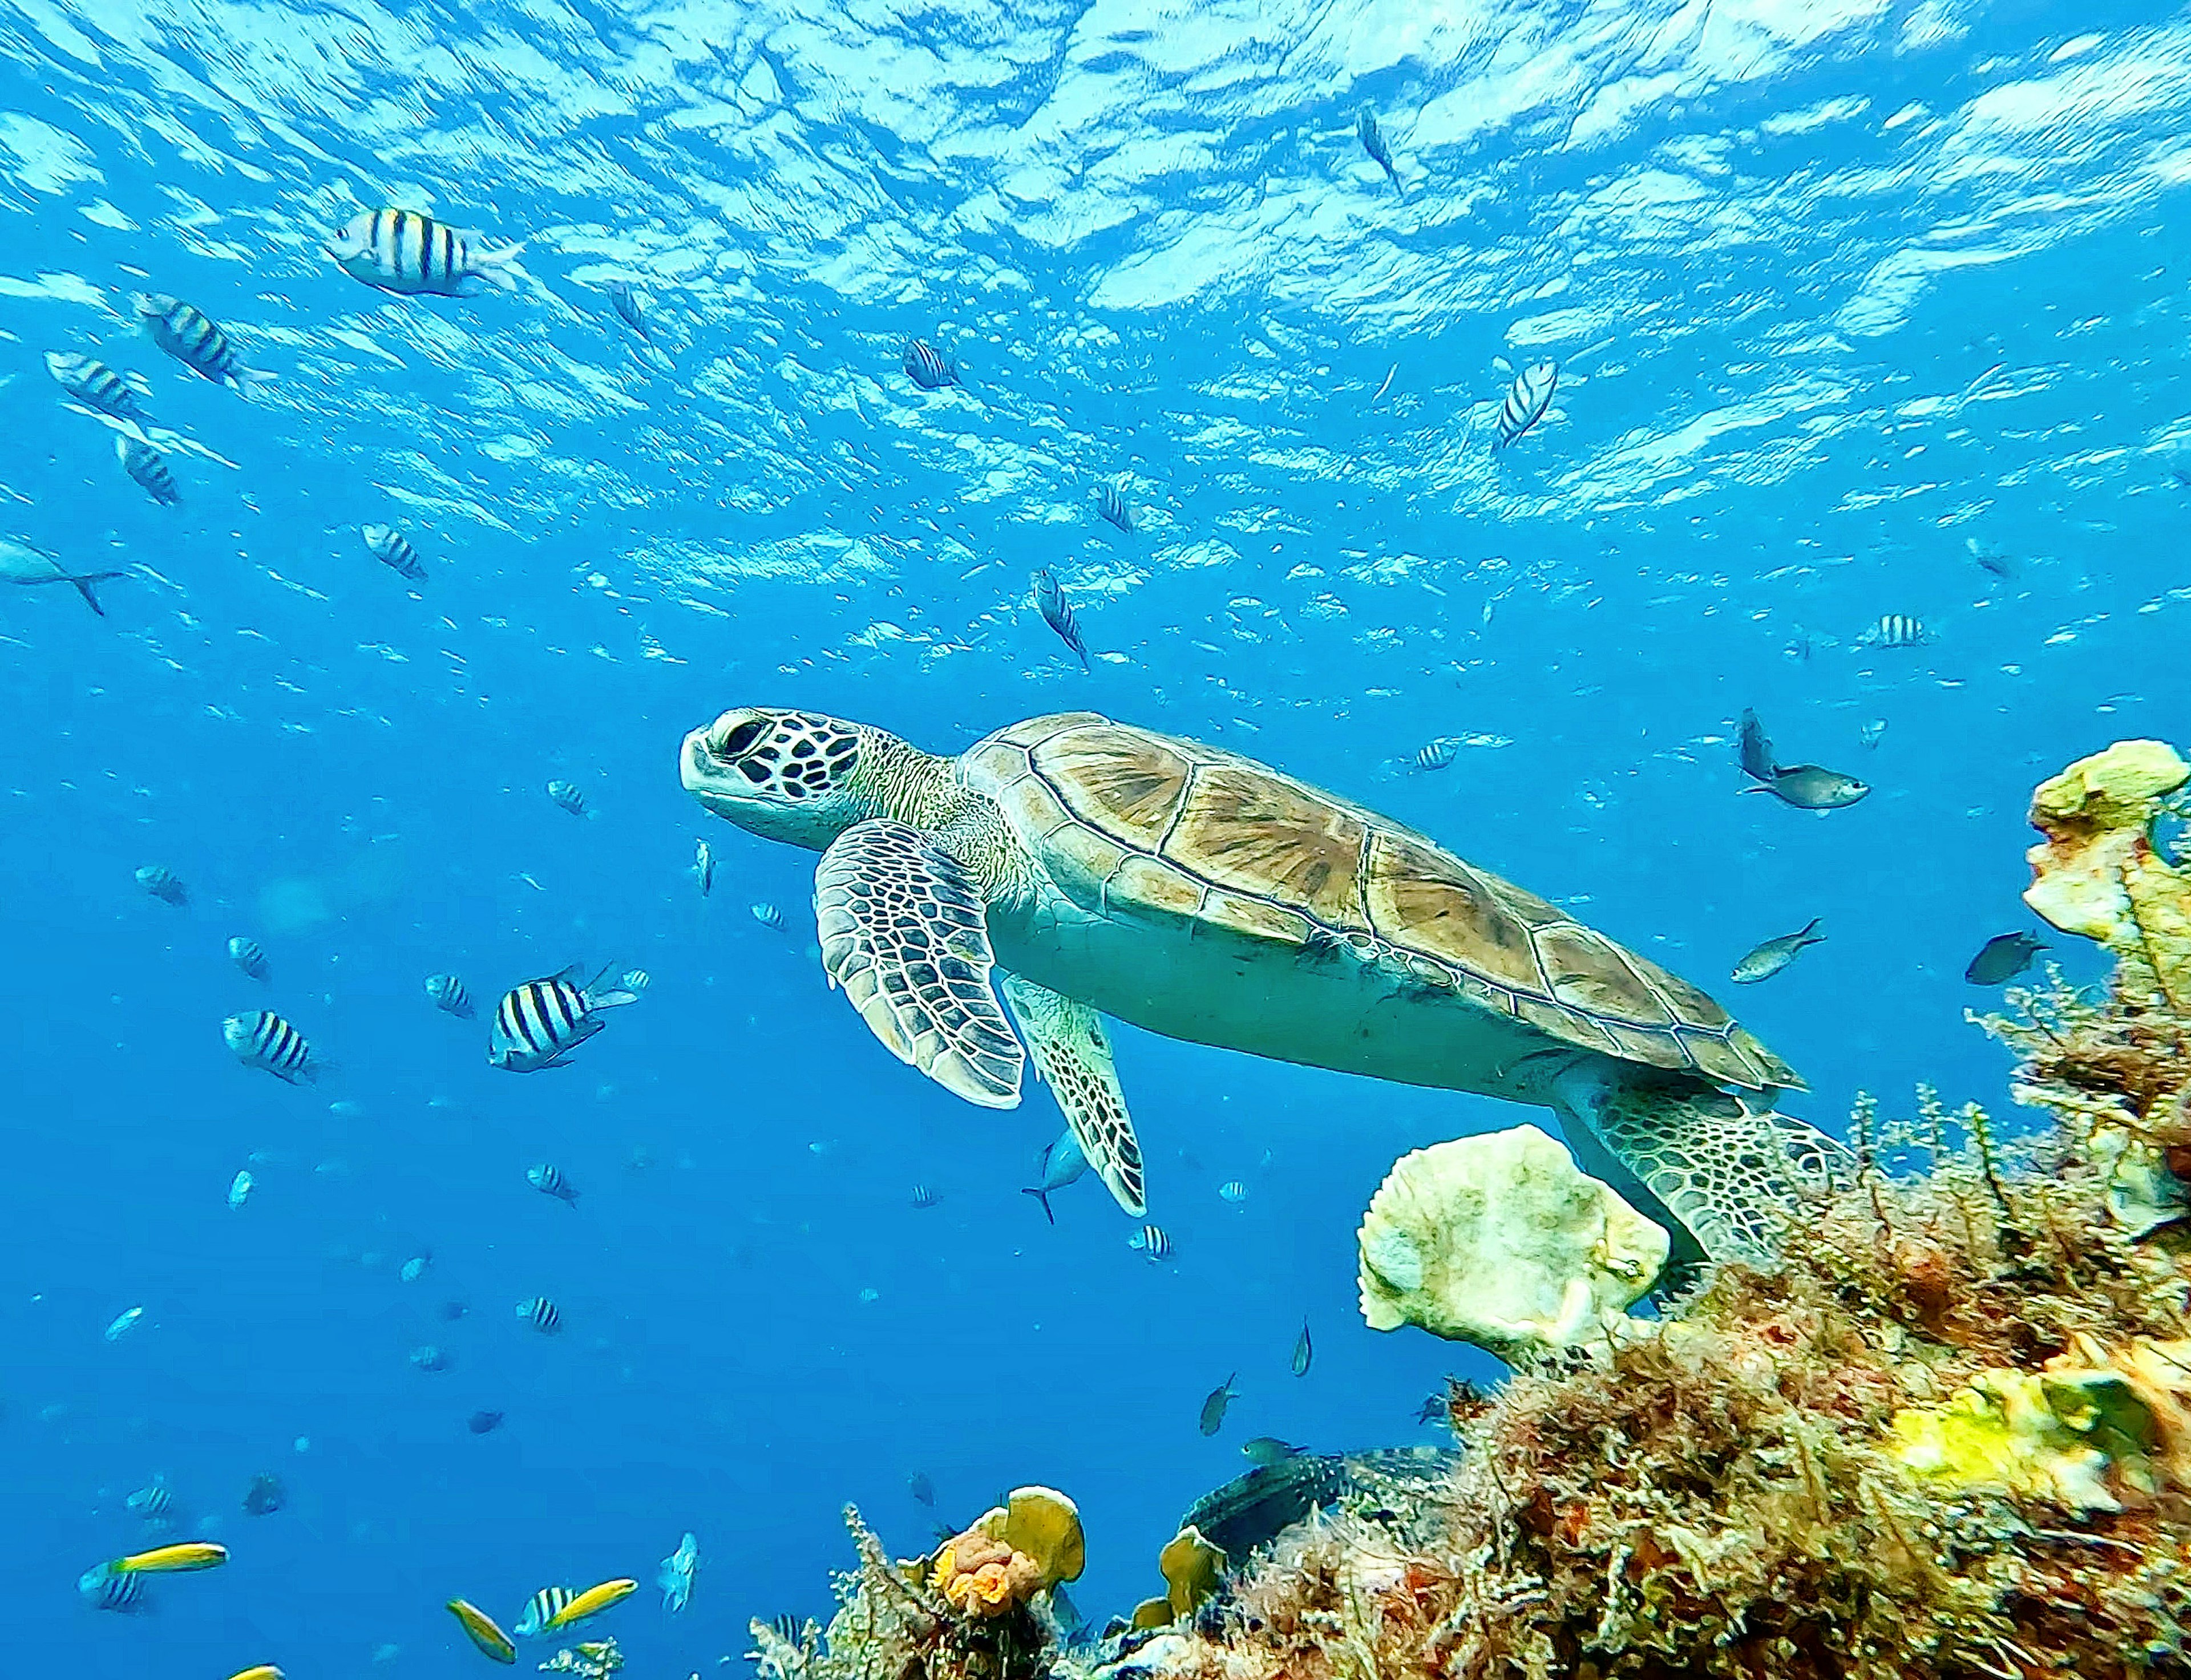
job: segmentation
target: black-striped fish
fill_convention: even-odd
[[[515,290],[519,281],[508,270],[523,248],[521,242],[492,249],[473,245],[471,236],[418,213],[396,208],[384,208],[358,214],[323,246],[325,253],[354,279],[382,290],[403,295],[473,296],[485,282],[510,292]]]
[[[1130,533],[1135,529],[1131,510],[1125,499],[1122,487],[1118,483],[1107,482],[1099,486],[1098,501],[1098,516],[1124,533]]]
[[[1512,445],[1538,424],[1549,409],[1557,384],[1557,365],[1548,360],[1527,367],[1515,377],[1505,395],[1498,418],[1499,436],[1493,447],[1495,451]]]
[[[625,972],[620,980],[620,989],[635,993],[644,993],[652,985],[652,976],[648,970],[636,968]]]
[[[930,1187],[924,1183],[916,1183],[913,1188],[911,1195],[912,1206],[918,1210],[931,1209],[940,1204],[940,1197]]]
[[[1129,1246],[1141,1252],[1152,1263],[1169,1259],[1173,1252],[1173,1244],[1168,1234],[1157,1224],[1151,1223],[1145,1225],[1128,1239]]]
[[[567,1064],[567,1052],[600,1031],[603,1024],[597,1012],[638,1002],[638,993],[627,989],[596,990],[606,969],[583,988],[578,982],[583,965],[573,965],[555,975],[526,981],[506,992],[497,1008],[487,1055],[492,1065],[509,1071],[527,1072]]]
[[[315,1081],[322,1070],[307,1041],[296,1028],[275,1012],[264,1010],[233,1014],[224,1022],[224,1037],[230,1050],[246,1064],[260,1068],[293,1084]]]
[[[200,309],[165,294],[138,294],[134,300],[134,309],[156,344],[165,353],[207,379],[246,394],[253,384],[271,381],[275,376],[244,367],[225,332]]]
[[[651,337],[639,299],[629,284],[621,281],[611,281],[603,287],[617,316],[645,341],[651,343]]]
[[[265,950],[253,939],[240,935],[228,940],[227,951],[231,961],[248,977],[263,982],[270,977],[270,969]]]
[[[1882,614],[1860,637],[1860,644],[1888,649],[1906,649],[1921,645],[1931,639],[1926,627],[1917,617],[1897,613]]]
[[[174,1495],[162,1476],[156,1475],[149,1484],[128,1496],[125,1502],[127,1509],[150,1524],[164,1524],[174,1516],[176,1504]]]
[[[803,1626],[802,1620],[795,1613],[779,1613],[769,1620],[768,1626],[771,1631],[777,1637],[789,1644],[797,1645],[801,1643]]]
[[[767,901],[758,901],[750,905],[750,912],[760,924],[774,931],[782,932],[787,928],[786,918],[780,908]]]
[[[1460,744],[1458,740],[1449,737],[1440,737],[1429,741],[1415,753],[1410,762],[1414,769],[1420,771],[1435,771],[1448,767],[1457,756]]]
[[[902,365],[907,376],[925,390],[935,390],[963,383],[955,360],[948,357],[925,340],[914,337],[906,340],[902,349]]]
[[[375,558],[412,582],[424,582],[427,575],[422,559],[412,543],[400,532],[385,525],[373,524],[361,527],[362,541]]]
[[[438,1008],[462,1019],[474,1019],[474,1008],[467,990],[459,978],[452,974],[437,974],[428,978],[424,983],[424,992]]]
[[[515,1314],[540,1333],[551,1335],[558,1332],[561,1322],[560,1311],[549,1297],[536,1297],[517,1303]],[[521,1626],[520,1632],[526,1631]]]
[[[1390,146],[1373,111],[1366,106],[1357,114],[1357,135],[1364,150],[1380,167],[1399,194],[1404,198],[1404,189],[1397,171]]]
[[[559,1586],[541,1588],[529,1599],[514,1625],[513,1632],[520,1637],[535,1637],[548,1628],[549,1625],[578,1595],[571,1589]]]
[[[1076,656],[1085,668],[1089,667],[1088,653],[1074,612],[1053,574],[1045,567],[1033,575],[1035,600],[1044,621]]]
[[[146,418],[140,400],[151,396],[150,384],[139,374],[121,374],[102,362],[83,355],[47,352],[44,358],[50,374],[71,397],[112,417],[135,422]]]
[[[184,883],[168,866],[158,865],[148,865],[134,871],[134,879],[149,894],[173,906],[180,907],[186,905],[189,900],[188,890]]]
[[[145,1606],[146,1577],[136,1573],[117,1573],[109,1564],[100,1564],[80,1575],[77,1586],[80,1595],[95,1609],[126,1613],[134,1612]]]
[[[583,791],[570,780],[559,779],[548,781],[545,789],[547,797],[558,807],[573,816],[583,817],[589,814],[588,802]]]
[[[160,451],[136,439],[116,437],[116,454],[127,474],[161,506],[178,506],[182,499],[178,485]]]
[[[574,1207],[579,1194],[563,1172],[552,1164],[542,1163],[528,1167],[526,1174],[527,1181],[536,1190],[561,1200]]]

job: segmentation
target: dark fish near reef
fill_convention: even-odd
[[[1964,977],[1968,983],[1983,986],[2000,985],[2027,971],[2039,951],[2048,948],[2046,943],[2026,933],[2014,932],[1992,937],[1975,955],[1966,968]]]
[[[788,1644],[797,1645],[800,1643],[803,1631],[803,1622],[796,1614],[786,1612],[779,1614],[770,1620],[768,1626],[775,1635]]]
[[[1397,173],[1391,150],[1374,111],[1365,105],[1357,115],[1356,130],[1357,138],[1364,150],[1380,168],[1401,196],[1404,197],[1404,188]]]
[[[1207,1397],[1202,1405],[1198,1416],[1198,1429],[1204,1437],[1214,1436],[1221,1427],[1231,1400],[1236,1397],[1232,1384],[1237,1378],[1237,1371]]]
[[[1291,1358],[1291,1370],[1297,1377],[1306,1376],[1312,1362],[1313,1352],[1308,1324],[1305,1320],[1293,1348]]]
[[[134,309],[153,341],[163,352],[208,380],[246,394],[253,384],[271,381],[276,376],[243,367],[226,332],[202,310],[166,294],[138,294],[134,299]]]
[[[1243,1444],[1242,1452],[1254,1465],[1267,1467],[1301,1455],[1304,1449],[1272,1437],[1253,1438]]]
[[[1768,979],[1783,971],[1800,951],[1812,945],[1824,941],[1825,936],[1816,932],[1820,918],[1814,918],[1801,930],[1761,942],[1737,962],[1731,973],[1731,979],[1737,984],[1754,984]]]
[[[908,1489],[911,1496],[917,1502],[931,1510],[936,1507],[936,1493],[931,1480],[923,1473],[915,1470],[908,1476]]]
[[[604,289],[617,317],[645,341],[651,343],[651,337],[639,298],[629,284],[621,281],[612,281],[606,284]]]
[[[116,453],[126,474],[158,504],[167,508],[179,505],[183,498],[175,480],[159,451],[138,440],[117,437]]]
[[[504,1422],[505,1414],[499,1410],[481,1410],[474,1412],[465,1420],[468,1432],[475,1435],[482,1435],[492,1433],[499,1428]]]
[[[280,1478],[270,1473],[263,1473],[254,1476],[248,1486],[242,1501],[242,1509],[249,1515],[261,1517],[276,1513],[286,1505],[286,1490]]]
[[[948,357],[923,339],[914,338],[905,340],[902,351],[902,366],[908,377],[922,389],[932,391],[963,383],[955,360]]]
[[[1510,446],[1534,428],[1547,412],[1557,385],[1557,364],[1547,360],[1531,366],[1516,376],[1505,397],[1498,417],[1499,436],[1494,445],[1494,451]]]
[[[1841,809],[1858,802],[1870,792],[1869,786],[1853,776],[1809,764],[1780,767],[1775,762],[1772,744],[1754,711],[1744,708],[1739,729],[1738,756],[1741,769],[1758,786],[1743,791],[1767,791],[1798,809],[1819,810]]]
[[[1123,489],[1118,484],[1107,482],[1099,486],[1098,502],[1098,516],[1122,532],[1130,534],[1135,529],[1131,511],[1124,498]]]
[[[1451,1406],[1448,1394],[1443,1391],[1427,1398],[1420,1407],[1414,1421],[1419,1424],[1448,1422],[1451,1419]]]
[[[1044,621],[1079,660],[1085,670],[1089,666],[1089,656],[1073,609],[1053,574],[1046,567],[1032,574],[1036,603]]]

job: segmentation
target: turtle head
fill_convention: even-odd
[[[685,738],[680,769],[683,785],[707,810],[758,836],[820,850],[851,825],[877,813],[859,769],[873,731],[825,715],[774,707],[748,707],[732,709]]]

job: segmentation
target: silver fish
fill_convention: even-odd
[[[1073,1132],[1068,1127],[1044,1151],[1039,1166],[1039,1184],[1024,1189],[1022,1193],[1035,1197],[1040,1203],[1050,1223],[1055,1224],[1055,1215],[1049,1200],[1050,1195],[1078,1180],[1089,1170],[1087,1159]]]
[[[1305,1320],[1294,1347],[1291,1357],[1291,1371],[1298,1377],[1307,1375],[1312,1363],[1313,1351],[1308,1324]]]
[[[169,868],[158,865],[149,865],[136,871],[134,877],[139,885],[151,895],[173,906],[182,907],[189,903],[189,893],[185,884]]]
[[[304,1036],[291,1024],[270,1010],[240,1013],[227,1018],[223,1025],[224,1038],[232,1053],[247,1065],[259,1068],[293,1084],[316,1081],[322,1070]]]
[[[1265,1467],[1301,1456],[1303,1449],[1277,1438],[1266,1436],[1254,1438],[1243,1444],[1242,1452],[1257,1467]]]
[[[1494,446],[1494,451],[1510,446],[1536,426],[1547,412],[1557,385],[1557,365],[1547,360],[1528,367],[1516,377],[1505,396],[1498,417],[1499,437]]]
[[[1807,764],[1776,769],[1772,780],[1761,786],[1790,805],[1803,809],[1826,810],[1842,809],[1858,802],[1869,795],[1871,787],[1856,777],[1815,765]]]
[[[1380,168],[1399,195],[1404,198],[1405,190],[1397,170],[1391,149],[1374,113],[1366,105],[1358,112],[1356,127],[1357,138],[1364,150]]]
[[[1087,669],[1090,657],[1073,609],[1054,575],[1046,567],[1032,574],[1036,603],[1044,621]]]
[[[122,374],[96,359],[82,355],[48,352],[43,356],[50,375],[72,398],[114,418],[135,422],[147,418],[141,400],[151,397],[151,386],[139,374]]]
[[[160,451],[136,439],[116,437],[116,454],[128,476],[146,491],[157,504],[168,507],[179,505],[182,499],[178,485]]]
[[[230,939],[227,946],[228,955],[238,968],[248,977],[259,981],[267,981],[270,973],[270,966],[264,949],[253,939],[240,935]]]
[[[384,207],[359,214],[323,244],[324,253],[352,278],[378,289],[403,295],[472,296],[489,283],[505,291],[515,291],[519,280],[508,270],[524,247],[519,243],[491,249],[473,244],[472,236],[419,213]]]
[[[134,309],[152,339],[163,352],[207,379],[246,394],[253,385],[271,381],[276,376],[244,367],[225,331],[201,309],[166,294],[137,294],[133,300]]]
[[[1202,1404],[1198,1416],[1199,1433],[1205,1437],[1213,1436],[1221,1428],[1231,1400],[1236,1397],[1232,1384],[1237,1379],[1237,1372],[1227,1377],[1225,1382],[1209,1394]]]
[[[1876,749],[1888,727],[1887,719],[1869,719],[1859,726],[1858,735],[1859,744],[1867,749]]]
[[[2049,948],[2046,943],[2027,933],[2013,932],[1992,937],[1967,963],[1964,975],[1967,983],[1983,986],[2000,985],[2027,971],[2039,951]]]
[[[605,284],[604,289],[617,315],[645,341],[651,343],[651,337],[642,308],[637,295],[628,283],[621,281],[612,281]]]
[[[491,1064],[504,1070],[526,1072],[568,1064],[568,1052],[601,1030],[600,1011],[638,1002],[635,990],[598,989],[606,971],[584,988],[578,984],[583,966],[575,964],[557,974],[524,982],[507,992],[498,1004],[491,1033],[488,1057]]]
[[[428,573],[418,550],[403,534],[385,525],[372,524],[361,527],[362,541],[374,557],[407,579],[414,582],[425,581]]]
[[[127,575],[122,570],[111,570],[81,572],[69,570],[59,560],[19,540],[0,538],[0,584],[26,587],[66,583],[76,588],[95,614],[103,617],[105,614],[94,591],[95,584]]]
[[[680,1613],[688,1605],[700,1558],[696,1536],[689,1531],[684,1535],[676,1550],[662,1562],[657,1581],[663,1593],[663,1609],[671,1614]]]
[[[255,1178],[248,1168],[239,1170],[231,1181],[226,1197],[227,1206],[231,1209],[241,1209],[246,1205],[255,1187]]]
[[[709,842],[703,838],[697,842],[692,871],[703,897],[708,896],[711,892],[714,872],[715,859]]]
[[[1733,967],[1730,979],[1737,984],[1756,984],[1772,978],[1782,972],[1801,950],[1824,940],[1825,936],[1816,932],[1821,918],[1814,918],[1801,929],[1764,941],[1745,954]]]

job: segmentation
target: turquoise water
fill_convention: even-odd
[[[907,1477],[931,1477],[948,1519],[1036,1479],[1081,1501],[1091,1564],[1074,1596],[1097,1620],[1155,1589],[1154,1551],[1257,1433],[1331,1450],[1437,1439],[1413,1419],[1443,1371],[1492,1374],[1473,1353],[1358,1323],[1352,1232],[1399,1152],[1536,1115],[1117,1031],[1171,1262],[1150,1266],[1092,1177],[1058,1195],[1054,1229],[1021,1191],[1060,1121],[1045,1092],[1001,1115],[965,1106],[888,1058],[822,979],[811,950],[811,858],[706,820],[676,782],[681,735],[739,702],[828,709],[950,752],[1019,717],[1084,707],[1247,752],[1404,820],[1715,991],[1813,1083],[1790,1108],[1835,1127],[1856,1088],[2005,1101],[2002,1059],[1964,1024],[1963,964],[1989,935],[2020,927],[2023,801],[2043,775],[2117,737],[2182,734],[2180,216],[2191,21],[2140,7],[1728,0],[1691,5],[944,8],[14,4],[3,8],[1,531],[108,581],[99,619],[65,587],[0,590],[11,1240],[0,1299],[0,1542],[20,1658],[91,1676],[487,1672],[441,1605],[462,1594],[508,1622],[538,1586],[636,1575],[643,1591],[606,1620],[639,1674],[740,1673],[748,1616],[822,1613],[850,1499],[905,1553],[930,1534]],[[526,247],[518,290],[412,300],[366,288],[320,253],[342,223],[388,203]],[[517,1077],[487,1065],[485,1016],[505,987],[575,962],[646,969],[653,985],[562,1070]],[[153,1583],[149,1615],[90,1609],[75,1577],[145,1538],[123,1501],[160,1474],[229,1565]],[[157,507],[116,465],[112,428],[66,406],[44,353],[87,353],[144,376],[183,503]],[[1754,706],[1784,757],[1857,772],[1875,792],[1823,816],[1739,793],[1733,725]],[[136,327],[135,291],[192,301],[276,381],[244,397],[191,376]],[[335,1067],[298,1089],[236,1064],[221,1019],[278,1008]],[[1491,449],[1508,383],[1544,359],[1562,367],[1551,414],[1511,449]],[[1756,990],[1726,984],[1736,957],[1819,916],[1828,940]],[[1062,582],[1092,654],[1084,673],[1033,608],[1034,568]],[[652,1575],[687,1529],[704,1557],[690,1608],[664,1615]],[[899,363],[916,334],[959,359],[967,389],[919,390]],[[366,523],[405,531],[430,572],[415,587],[365,552]],[[1356,140],[1365,104],[1392,143],[1403,197]],[[1235,1371],[1239,1398],[1215,1439],[1194,1427],[1202,1397]],[[436,1013],[421,985],[461,974],[483,1019]],[[1096,520],[1098,484],[1123,478],[1136,531]],[[1922,619],[1921,646],[1866,644],[1884,613]],[[178,910],[131,878],[156,863],[188,884]],[[543,1161],[578,1185],[575,1210],[526,1184]],[[613,280],[640,297],[651,343],[615,319]],[[264,986],[224,954],[237,934],[267,950]],[[564,1328],[536,1336],[513,1308],[544,1294]],[[719,856],[706,900],[686,870],[703,833]],[[242,1511],[259,1473],[287,1489],[278,1513]],[[1440,738],[1465,738],[1443,769],[1403,768]],[[1287,1369],[1305,1317],[1315,1367]]]

